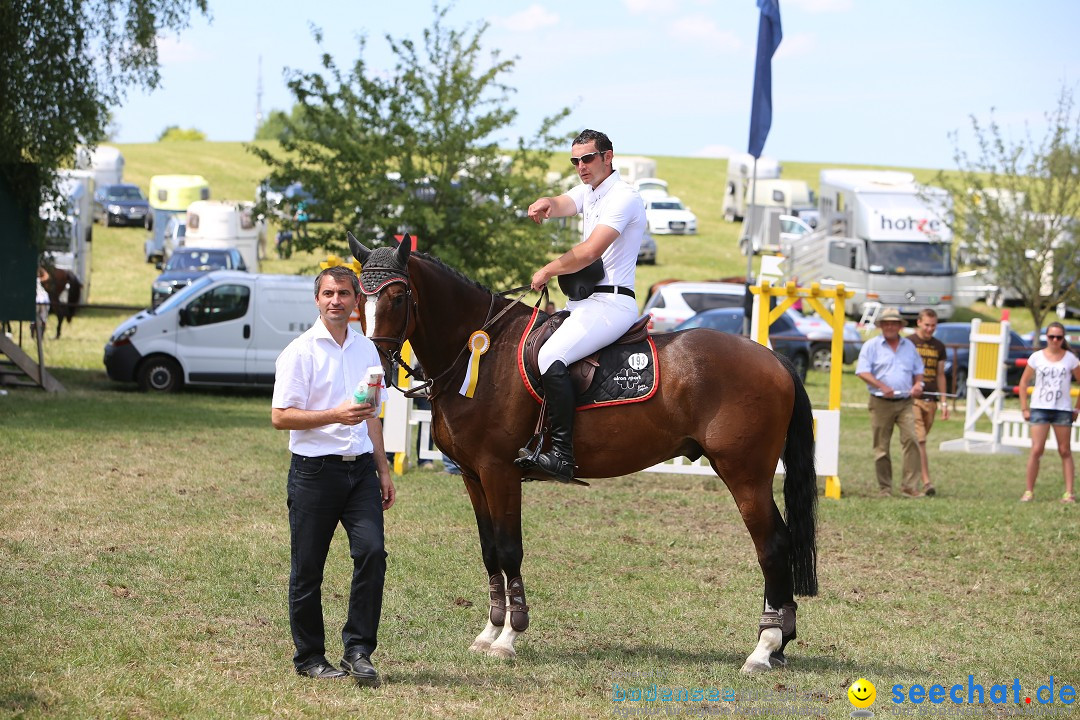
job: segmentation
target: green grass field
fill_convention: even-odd
[[[388,575],[377,663],[385,682],[378,691],[305,680],[293,675],[285,593],[289,566],[285,484],[288,439],[269,424],[269,392],[213,391],[150,396],[108,381],[101,363],[103,345],[124,312],[86,311],[45,347],[48,365],[69,391],[58,395],[17,388],[0,397],[0,635],[0,718],[347,717],[384,718],[574,718],[658,714],[845,718],[853,711],[845,689],[861,676],[878,686],[874,714],[976,712],[981,718],[1034,713],[1016,705],[893,705],[891,686],[981,683],[1022,684],[1021,702],[1053,676],[1056,687],[1080,684],[1074,601],[1080,577],[1075,557],[1080,538],[1077,509],[1059,505],[1061,462],[1048,452],[1033,503],[1020,505],[1025,457],[939,453],[936,443],[960,435],[961,421],[938,422],[931,436],[931,465],[940,494],[927,500],[876,499],[864,389],[847,368],[844,379],[840,461],[844,500],[821,500],[819,519],[820,596],[800,601],[798,639],[789,647],[790,667],[752,679],[737,672],[754,643],[763,583],[750,540],[727,490],[717,480],[644,473],[598,481],[589,489],[535,484],[525,485],[525,579],[534,624],[518,642],[519,659],[510,665],[466,651],[484,621],[487,592],[472,511],[459,478],[413,470],[398,479],[399,502],[387,515]],[[641,269],[639,285],[665,277],[706,278],[746,272],[735,246],[735,226],[723,223],[708,188],[721,185],[723,161],[658,157],[659,172],[701,217],[701,236],[660,239],[660,265]],[[124,145],[131,180],[161,172],[201,172],[218,198],[247,198],[259,178],[259,166],[235,144]],[[155,270],[141,261],[142,230],[96,227],[92,303],[146,304]],[[338,659],[350,560],[340,533],[331,551],[324,589],[329,658]],[[731,690],[732,701],[670,703],[614,701],[618,690],[651,683],[672,688]],[[264,272],[296,272],[319,262],[314,255],[266,262]],[[816,407],[826,404],[825,375],[811,371],[807,386]],[[781,699],[794,691],[810,694],[797,712]],[[1069,705],[1037,706],[1057,716],[1075,716]]]

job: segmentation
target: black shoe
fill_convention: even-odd
[[[361,650],[355,649],[346,652],[341,662],[342,668],[361,685],[379,686],[379,676],[368,655]]]
[[[573,431],[575,408],[575,399],[573,387],[566,365],[560,361],[555,361],[541,377],[550,421],[551,450],[534,457],[519,457],[514,463],[524,469],[523,479],[550,480],[566,483],[574,483]],[[528,452],[523,448],[522,453]]]
[[[315,679],[339,679],[349,677],[347,673],[333,666],[324,658],[296,670],[298,675]]]

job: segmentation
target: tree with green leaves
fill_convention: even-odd
[[[157,138],[158,142],[187,141],[202,141],[206,140],[206,134],[195,128],[181,128],[175,125],[171,125],[166,127]]]
[[[958,174],[938,173],[937,183],[952,192],[956,205],[954,232],[965,257],[975,264],[987,266],[995,284],[1018,295],[1030,311],[1037,328],[1041,326],[1052,308],[1080,294],[1080,120],[1071,91],[1063,87],[1055,109],[1047,114],[1048,128],[1043,140],[1034,141],[1029,131],[1019,141],[1009,138],[994,118],[985,126],[972,116],[971,123],[977,150],[971,153],[960,148],[958,133],[953,135]]]
[[[111,119],[110,108],[119,105],[129,87],[155,88],[159,81],[157,39],[160,34],[185,28],[192,9],[207,13],[207,0],[81,0],[0,0],[0,123],[0,173],[20,206],[35,209],[41,198],[56,198],[55,170],[72,162],[78,145],[93,145],[106,136]]]
[[[498,137],[518,115],[507,103],[512,90],[501,80],[515,65],[495,51],[485,56],[480,43],[487,24],[461,30],[446,27],[446,10],[435,7],[433,27],[424,30],[422,43],[385,37],[397,61],[391,72],[374,72],[362,60],[366,42],[360,41],[360,57],[346,73],[325,53],[321,73],[292,72],[287,83],[298,104],[291,116],[285,118],[279,151],[254,145],[248,148],[272,169],[269,185],[281,187],[298,181],[310,195],[311,213],[326,222],[309,224],[305,238],[296,240],[298,247],[348,255],[344,232],[351,230],[368,248],[387,242],[387,236],[407,231],[418,237],[418,249],[430,253],[481,282],[497,287],[525,283],[555,246],[565,244],[568,231],[551,223],[540,227],[526,220],[525,210],[537,197],[552,192],[546,180],[553,147],[567,147],[570,135],[556,135],[554,127],[570,113],[564,108],[545,119],[532,139],[518,139],[514,150],[501,150]],[[296,210],[286,201],[277,214],[287,225]]]
[[[304,116],[304,106],[300,104],[294,104],[290,115],[280,110],[272,110],[256,130],[255,140],[273,140],[284,141],[294,131],[290,128],[295,128],[304,133],[307,127],[307,122]]]

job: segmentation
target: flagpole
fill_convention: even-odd
[[[752,305],[753,301],[750,287],[754,281],[753,272],[754,242],[754,216],[753,209],[756,202],[756,173],[758,158],[754,156],[751,184],[751,193],[750,204],[747,208],[745,215],[749,216],[748,229],[747,256],[746,291],[746,296],[744,304],[744,312],[743,335],[750,337],[751,333]]]

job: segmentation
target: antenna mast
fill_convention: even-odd
[[[262,56],[260,55],[258,59],[258,70],[256,94],[255,121],[255,132],[257,133],[263,122],[262,103],[263,88],[262,75]]]

